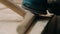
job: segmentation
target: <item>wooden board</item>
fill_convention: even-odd
[[[25,16],[26,12],[16,5],[11,2],[7,0],[0,0],[0,2],[7,6],[7,7],[11,9],[18,14],[22,16]]]

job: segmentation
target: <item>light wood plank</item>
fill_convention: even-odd
[[[10,2],[6,0],[0,0],[0,2],[7,6],[7,7],[11,9],[17,13],[22,16],[25,16],[26,12],[22,9],[16,5],[11,2]]]

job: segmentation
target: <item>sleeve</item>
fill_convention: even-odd
[[[24,7],[22,8],[24,8],[31,11],[32,13],[36,15],[41,14],[46,14],[47,12],[46,13],[47,7],[47,0],[23,0],[22,4]]]

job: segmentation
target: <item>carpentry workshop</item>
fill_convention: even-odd
[[[0,0],[0,34],[60,34],[60,24],[59,26],[60,20],[60,0]]]

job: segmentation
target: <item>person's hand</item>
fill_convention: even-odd
[[[48,17],[52,17],[50,16],[55,15],[53,14],[48,12],[48,11],[47,9],[47,14],[43,15],[45,14],[39,14],[39,16]]]

